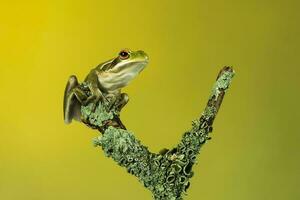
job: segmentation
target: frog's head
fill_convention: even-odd
[[[133,79],[145,68],[148,63],[148,58],[147,54],[143,51],[140,50],[136,51],[132,51],[128,49],[124,49],[119,52],[118,56],[102,66],[101,71],[99,75],[101,86],[105,89],[109,91],[110,90],[114,90],[119,89],[125,86]]]

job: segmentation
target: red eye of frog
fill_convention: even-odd
[[[129,51],[127,50],[124,50],[120,51],[119,55],[120,59],[124,60],[129,58]]]

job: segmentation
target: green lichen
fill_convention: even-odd
[[[211,118],[216,115],[217,111],[217,109],[216,108],[212,106],[208,106],[208,108],[207,106],[203,113],[204,118],[207,120]]]
[[[212,104],[210,102],[215,103],[214,99],[218,97],[219,93],[227,89],[233,76],[234,72],[224,70],[214,86],[207,106],[202,114],[201,118],[193,121],[191,129],[184,133],[179,143],[173,148],[169,150],[165,149],[158,154],[150,152],[146,146],[142,145],[140,141],[136,139],[133,133],[129,131],[111,126],[105,128],[103,134],[94,140],[94,145],[102,148],[106,156],[111,158],[130,173],[137,177],[144,187],[151,191],[155,200],[182,200],[183,196],[186,192],[190,185],[189,179],[194,175],[192,168],[197,162],[197,157],[200,152],[201,147],[210,139],[209,134],[212,130],[211,126],[220,105]],[[103,126],[103,122],[109,120],[113,120],[115,115],[119,116],[119,111],[109,102],[101,102],[97,105],[91,104],[81,107],[82,118],[87,124],[95,127],[99,127]]]
[[[99,102],[99,104],[94,111],[95,105],[92,103],[91,103],[86,106],[81,106],[82,119],[90,124],[94,126],[98,126],[99,127],[103,126],[103,122],[108,120],[113,119],[113,112],[107,111],[107,109],[102,102]]]
[[[184,134],[181,141],[176,147],[169,150],[162,154],[156,154],[149,152],[148,148],[142,145],[140,141],[136,139],[133,133],[126,130],[115,128],[111,126],[106,129],[103,135],[97,137],[94,141],[95,146],[101,146],[106,156],[111,158],[121,166],[126,168],[127,171],[137,177],[144,186],[152,192],[154,198],[158,200],[168,199],[180,200],[189,187],[189,180],[193,175],[192,166],[196,163],[196,159],[201,147],[206,142],[209,131],[209,126],[203,126],[204,122],[196,119],[193,123],[192,129]],[[102,111],[101,104],[97,107],[96,111]]]
[[[216,100],[217,99],[221,91],[226,90],[229,86],[234,75],[234,72],[232,71],[224,71],[215,83],[212,89],[211,96],[211,97],[214,96]]]

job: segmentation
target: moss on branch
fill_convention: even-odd
[[[100,146],[103,150],[106,156],[111,158],[130,173],[137,177],[144,186],[152,192],[154,199],[161,200],[180,200],[190,186],[189,180],[194,174],[192,168],[196,162],[198,155],[203,144],[210,138],[209,134],[212,130],[212,125],[221,104],[226,91],[227,90],[234,75],[234,72],[231,67],[224,67],[220,72],[213,88],[207,104],[200,118],[194,121],[190,130],[184,133],[179,143],[173,148],[157,154],[150,152],[146,146],[142,145],[140,141],[135,138],[134,134],[126,130],[119,117],[120,110],[113,106],[112,102],[99,102],[96,106],[95,110],[92,109],[95,105],[82,106],[81,110],[83,122],[90,127],[97,129],[103,134],[94,140],[95,146]]]

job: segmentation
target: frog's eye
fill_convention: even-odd
[[[122,50],[121,52],[120,50],[119,57],[124,60],[125,59],[129,58],[129,52],[126,50]]]

